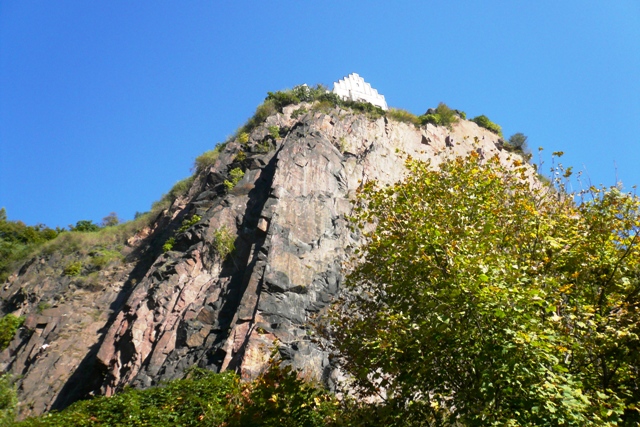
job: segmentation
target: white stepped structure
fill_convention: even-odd
[[[363,78],[356,73],[352,73],[337,82],[334,82],[333,92],[345,100],[368,102],[387,111],[388,107],[384,95],[379,94],[377,90],[372,88],[370,84],[365,82]]]

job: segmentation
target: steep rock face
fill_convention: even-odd
[[[155,255],[126,266],[106,280],[111,287],[98,298],[74,294],[75,305],[61,304],[52,311],[29,315],[26,326],[32,332],[19,334],[0,357],[5,369],[22,376],[21,393],[31,404],[22,413],[36,413],[65,405],[92,392],[111,394],[128,384],[144,387],[181,376],[193,364],[218,371],[236,369],[247,379],[263,370],[275,345],[279,354],[307,377],[332,383],[332,368],[326,353],[315,343],[310,319],[327,307],[340,288],[343,280],[342,266],[349,245],[358,244],[358,235],[351,232],[346,221],[356,191],[365,181],[394,182],[403,178],[405,155],[430,161],[436,168],[443,158],[475,151],[484,156],[499,155],[504,162],[511,162],[509,154],[500,150],[497,136],[469,121],[461,121],[451,130],[430,125],[420,128],[382,118],[375,120],[342,109],[309,113],[294,119],[290,114],[301,106],[289,106],[253,131],[247,143],[230,142],[212,167],[198,176],[188,194],[160,217],[150,235],[132,239],[137,250]],[[165,253],[145,247],[173,235],[168,231],[195,214],[201,218],[195,225],[175,235],[175,246]],[[220,257],[219,238],[226,233],[234,237],[235,251],[225,258]],[[228,192],[223,184],[231,169],[239,167],[246,171],[243,178]],[[19,278],[6,287],[1,297],[8,300],[28,288]],[[62,337],[62,330],[69,334],[73,324],[81,341]],[[279,126],[282,138],[271,137],[267,126]],[[86,307],[91,307],[96,315],[87,320]]]

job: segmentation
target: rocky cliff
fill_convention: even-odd
[[[59,265],[66,254],[51,250],[31,260],[1,288],[3,311],[27,316],[24,324],[7,349],[0,354],[0,368],[17,376],[23,415],[38,414],[93,394],[111,394],[127,385],[146,387],[181,376],[192,364],[217,371],[235,369],[248,379],[263,369],[274,349],[305,376],[331,384],[334,374],[328,355],[317,345],[309,319],[326,308],[341,287],[347,246],[358,243],[358,235],[351,232],[346,221],[357,189],[366,181],[394,182],[403,178],[405,154],[431,161],[435,168],[444,157],[476,151],[483,156],[498,155],[507,163],[511,155],[501,150],[498,136],[464,119],[449,129],[429,125],[419,128],[383,117],[375,119],[340,108],[313,111],[312,105],[291,105],[253,129],[248,138],[228,142],[214,165],[199,173],[187,193],[177,199],[145,228],[126,241],[125,260],[102,270],[89,286],[61,273]],[[229,173],[238,168],[245,174],[231,189]],[[232,238],[235,250],[227,255],[220,247],[223,239]],[[173,237],[175,243],[164,253],[161,245]]]

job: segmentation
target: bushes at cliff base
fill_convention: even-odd
[[[230,427],[253,426],[275,427],[300,426],[317,427],[334,425],[337,418],[338,404],[333,396],[319,387],[299,379],[297,373],[275,362],[270,369],[251,382],[243,383],[234,372],[216,373],[197,368],[190,371],[185,379],[171,381],[161,386],[144,390],[128,389],[111,397],[101,397],[77,402],[61,412],[54,412],[17,423],[14,427],[77,427],[100,426],[146,426],[163,427],[186,426],[225,426]]]

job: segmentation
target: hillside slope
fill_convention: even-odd
[[[351,231],[345,218],[351,212],[351,200],[364,181],[376,180],[384,185],[403,178],[405,154],[438,165],[444,158],[476,151],[485,157],[497,155],[505,162],[512,162],[512,155],[500,149],[499,136],[462,119],[450,129],[429,125],[419,128],[382,117],[374,120],[345,108],[316,109],[310,104],[288,106],[253,129],[244,143],[242,137],[228,143],[212,166],[198,173],[187,192],[124,243],[125,261],[111,263],[87,281],[64,273],[74,249],[55,250],[55,245],[29,262],[1,288],[2,312],[25,316],[26,321],[7,349],[0,353],[0,368],[18,377],[22,417],[64,407],[75,400],[94,394],[111,394],[127,385],[146,387],[179,377],[192,365],[218,371],[235,369],[245,378],[253,377],[265,366],[275,344],[281,356],[306,376],[331,384],[335,374],[327,354],[316,344],[310,319],[325,308],[340,289],[348,245],[358,244],[358,235]],[[226,255],[227,240],[232,240],[235,250]],[[234,186],[232,175],[240,178]]]

